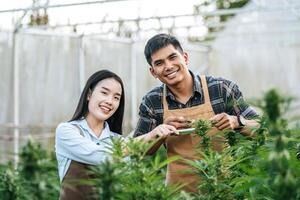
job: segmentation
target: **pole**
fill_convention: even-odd
[[[12,43],[12,56],[13,76],[13,81],[14,87],[13,91],[14,113],[14,160],[14,166],[16,169],[18,164],[19,158],[19,128],[18,126],[20,125],[19,112],[19,66],[17,52],[16,53],[17,49],[16,47],[17,45],[17,36],[18,28],[15,28],[14,32],[13,30]]]
[[[131,94],[132,92],[131,99],[131,128],[135,128],[137,120],[137,90],[136,86],[137,82],[136,80],[137,78],[137,74],[136,57],[136,47],[135,40],[132,40],[131,47]]]

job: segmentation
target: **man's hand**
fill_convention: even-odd
[[[167,124],[173,126],[177,129],[189,128],[190,123],[186,118],[182,117],[171,116],[171,117],[166,118],[164,122],[164,124]]]
[[[239,128],[239,125],[238,120],[236,116],[228,115],[228,114],[223,112],[223,113],[218,114],[211,118],[210,119],[214,126],[220,130],[226,129],[226,128],[230,129],[234,129]]]

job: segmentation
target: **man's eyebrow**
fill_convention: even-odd
[[[155,64],[159,63],[163,61],[163,59],[158,59],[160,60],[155,60],[154,63]]]
[[[171,53],[168,57],[168,58],[174,56],[178,55],[175,53]]]
[[[156,60],[152,63],[154,63],[154,65],[164,61],[164,59],[159,59],[157,60]],[[174,52],[172,53],[165,58],[168,59],[171,57],[176,56],[178,55]]]

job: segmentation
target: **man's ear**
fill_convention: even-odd
[[[156,78],[157,78],[157,75],[156,75],[154,70],[152,66],[150,66],[149,70],[153,77]]]
[[[188,65],[189,59],[188,53],[187,52],[183,52],[183,55],[186,65]]]

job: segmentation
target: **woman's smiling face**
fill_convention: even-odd
[[[112,78],[108,78],[101,81],[95,86],[94,90],[89,93],[88,98],[88,109],[89,111],[87,116],[92,117],[100,121],[104,121],[106,120],[113,115],[118,108],[119,106],[122,93],[122,88],[120,83],[114,79]]]

